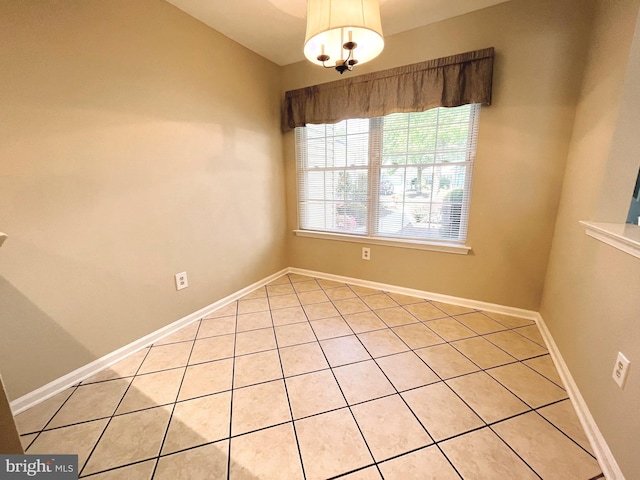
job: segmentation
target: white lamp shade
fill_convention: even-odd
[[[343,50],[343,44],[349,41],[354,41],[358,45],[353,51],[352,56],[360,65],[378,56],[384,48],[378,0],[307,0],[307,26],[304,50],[305,57],[313,63],[323,65],[317,58],[322,54],[330,55],[325,64],[330,65],[346,59],[350,52]]]

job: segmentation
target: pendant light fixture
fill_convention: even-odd
[[[307,0],[307,25],[304,52],[306,58],[313,63],[320,65],[326,68],[334,68],[341,74],[348,70],[352,70],[354,65],[364,63],[373,59],[381,53],[384,47],[380,16],[379,0]]]

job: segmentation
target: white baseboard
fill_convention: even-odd
[[[535,321],[539,314],[535,311],[506,306],[464,298],[435,293],[403,287],[383,283],[364,280],[314,271],[301,269],[291,267],[288,272],[304,275],[356,285],[394,293],[402,294],[430,300],[442,302],[475,309],[515,316]]]
[[[235,301],[254,290],[287,273],[290,269],[286,268],[246,287],[147,335],[82,367],[71,372],[9,403],[14,416],[42,402],[68,388],[94,375],[140,350],[148,346],[186,326]]]
[[[568,395],[573,404],[579,419],[593,449],[594,453],[607,480],[625,480],[624,476],[613,455],[607,443],[598,427],[567,366],[542,316],[537,314],[537,323],[559,374],[567,390]]]

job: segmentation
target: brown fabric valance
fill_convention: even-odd
[[[282,128],[285,132],[296,127],[312,124],[334,123],[349,118],[370,118],[394,113],[423,111],[435,107],[451,107],[474,103],[490,105],[494,54],[494,47],[418,63],[286,92],[282,118]]]

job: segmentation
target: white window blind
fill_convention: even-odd
[[[453,108],[436,108],[422,112],[393,114],[370,119],[348,119],[335,124],[317,125],[296,128],[299,222],[300,230],[338,233],[369,237],[411,240],[418,242],[464,242],[466,238],[473,162],[475,155],[479,105],[466,105]]]

